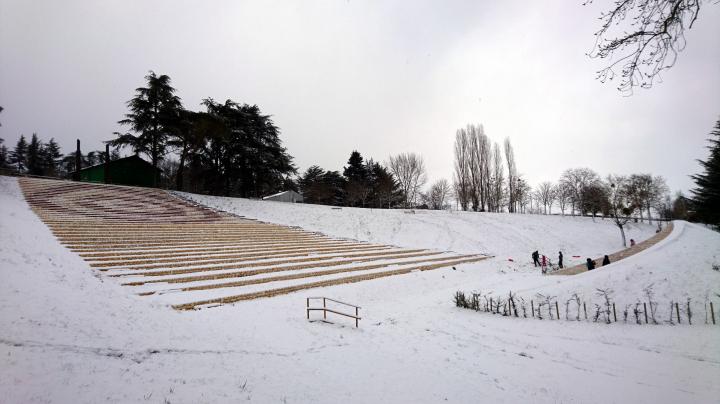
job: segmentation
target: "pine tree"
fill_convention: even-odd
[[[42,143],[38,138],[36,133],[33,133],[30,143],[27,148],[27,165],[28,173],[32,175],[43,175],[43,161],[41,157]]]
[[[353,151],[351,154],[347,164],[348,166],[344,168],[343,174],[347,179],[349,181],[358,181],[363,182],[367,180],[367,171],[365,166],[363,163],[363,158],[358,151]]]
[[[45,174],[49,176],[57,176],[58,171],[57,167],[59,160],[62,156],[59,145],[55,141],[53,137],[44,146],[41,153]]]
[[[127,102],[130,112],[118,123],[128,126],[137,135],[116,133],[117,137],[110,143],[114,146],[130,146],[136,154],[141,153],[148,155],[151,159],[152,166],[156,168],[166,153],[167,141],[172,131],[172,127],[178,119],[179,113],[182,107],[180,98],[175,95],[175,90],[170,84],[170,77],[166,75],[157,76],[152,70],[145,78],[147,82],[147,87],[140,87],[136,89],[136,96]]]
[[[24,136],[22,134],[10,156],[10,162],[18,172],[25,172],[27,165],[27,151],[28,147],[27,142]]]
[[[343,176],[347,179],[345,190],[346,201],[349,206],[364,206],[371,192],[371,188],[368,182],[368,174],[366,166],[363,163],[363,158],[358,151],[353,151],[348,161],[348,166],[344,168]]]
[[[691,176],[698,187],[692,191],[694,196],[692,199],[692,205],[697,219],[705,223],[720,227],[720,119],[716,124],[710,135],[717,138],[709,138],[711,145],[707,147],[710,149],[710,156],[706,161],[698,160],[704,169],[704,173]]]
[[[8,150],[6,146],[2,144],[4,139],[0,138],[0,168],[7,168],[8,166]]]

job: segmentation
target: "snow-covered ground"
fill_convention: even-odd
[[[331,235],[394,245],[496,255],[494,259],[467,265],[321,289],[190,312],[178,312],[161,303],[133,295],[115,282],[106,280],[73,253],[62,247],[24,201],[15,179],[0,176],[0,402],[175,402],[389,402],[717,402],[720,390],[720,325],[646,326],[504,318],[455,308],[451,299],[456,290],[560,294],[578,292],[590,294],[598,287],[613,287],[617,298],[635,299],[646,284],[654,283],[657,295],[673,298],[720,294],[720,274],[710,267],[719,261],[720,235],[692,224],[678,223],[671,237],[640,254],[600,270],[571,277],[543,277],[527,264],[529,252],[565,250],[567,255],[594,256],[619,249],[619,234],[610,223],[579,218],[434,212],[407,214],[398,211],[334,210],[325,207],[203,197],[196,198],[203,203],[270,222],[294,225]],[[360,328],[341,318],[334,324],[305,320],[305,296],[323,295],[362,305]],[[629,235],[641,241],[654,233],[651,226],[635,226]]]
[[[437,249],[462,253],[485,253],[506,260],[510,258],[523,265],[531,261],[530,254],[536,250],[556,261],[558,251],[563,250],[566,261],[573,260],[572,256],[581,256],[575,262],[583,262],[587,256],[596,257],[621,249],[622,245],[619,230],[608,220],[579,217],[564,217],[541,215],[523,215],[503,213],[477,213],[471,212],[415,210],[413,214],[402,210],[383,210],[325,206],[209,196],[185,193],[176,193],[182,197],[209,207],[269,222],[301,227],[308,230],[321,232],[332,237],[342,237],[377,243],[409,247]],[[656,227],[651,225],[630,223],[626,229],[627,239],[644,240],[653,235]]]

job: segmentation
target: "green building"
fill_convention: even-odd
[[[161,170],[152,166],[153,165],[136,155],[111,161],[107,163],[103,163],[81,169],[79,179],[84,182],[90,182],[114,184],[150,187],[158,186],[159,182]],[[108,172],[106,173],[106,166]]]

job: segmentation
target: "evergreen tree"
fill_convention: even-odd
[[[27,169],[29,174],[34,175],[44,175],[43,164],[43,160],[41,156],[41,151],[43,147],[42,142],[38,138],[36,133],[33,133],[31,140],[27,148]]]
[[[710,134],[716,138],[709,139],[711,145],[707,147],[710,149],[710,156],[706,161],[698,160],[704,169],[704,173],[691,176],[698,187],[692,191],[694,196],[692,199],[692,207],[694,208],[696,219],[705,223],[710,224],[716,227],[720,227],[720,119],[715,125],[714,129]]]
[[[312,203],[330,205],[343,205],[344,201],[345,178],[336,171],[326,171],[318,166],[310,166],[301,177],[299,181],[299,186],[302,191],[305,203]]]
[[[152,70],[145,78],[148,86],[136,88],[136,96],[126,103],[131,111],[118,124],[129,126],[134,135],[130,133],[121,134],[116,132],[117,138],[110,143],[114,146],[130,146],[136,154],[142,153],[150,157],[152,165],[157,168],[160,160],[166,155],[167,139],[171,135],[172,127],[179,118],[179,112],[182,108],[181,101],[175,94],[175,90],[170,84],[170,77],[166,75],[157,76]]]
[[[375,162],[372,159],[367,162],[366,169],[368,176],[368,180],[370,187],[369,206],[377,208],[390,208],[398,201],[402,199],[402,193],[398,183],[395,179],[390,171],[379,163]]]
[[[28,145],[24,135],[21,135],[15,147],[10,156],[10,162],[18,172],[25,172],[27,165],[27,153]]]
[[[4,139],[0,138],[0,168],[7,168],[8,166],[8,151],[7,147],[3,144],[3,140]]]
[[[55,141],[52,137],[48,142],[42,149],[41,154],[45,175],[52,176],[57,176],[58,173],[57,166],[62,156],[59,145]]]
[[[243,197],[258,197],[280,191],[286,175],[297,172],[290,157],[279,138],[279,131],[268,115],[262,115],[258,106],[254,105],[240,104],[228,99],[223,105],[211,99],[205,99],[204,104],[208,109],[208,113],[222,124],[222,129],[212,131],[203,152],[205,153],[204,160],[208,163],[211,183],[210,192],[228,195],[236,193]]]
[[[371,188],[368,182],[368,174],[366,166],[363,163],[363,158],[358,151],[353,151],[348,161],[348,166],[344,168],[343,175],[347,180],[345,189],[346,203],[350,206],[365,206],[367,200],[371,192]]]
[[[367,179],[367,171],[366,167],[363,163],[363,158],[358,151],[353,151],[351,154],[347,164],[349,165],[344,168],[343,174],[347,179],[349,181],[354,181],[365,182]]]
[[[5,139],[1,138],[0,139],[0,168],[6,168],[8,163],[8,152],[6,146],[3,145]],[[0,105],[0,112],[2,112],[4,108]],[[0,126],[2,126],[1,123]]]

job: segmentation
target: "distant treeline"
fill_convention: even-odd
[[[145,78],[147,86],[137,88],[134,97],[127,102],[129,112],[117,123],[129,129],[106,142],[113,147],[109,159],[118,159],[120,148],[127,147],[135,153],[146,157],[163,172],[159,186],[205,194],[248,197],[261,197],[285,190],[295,190],[302,193],[306,202],[329,205],[386,208],[395,207],[441,209],[450,208],[452,199],[460,210],[550,214],[555,206],[563,213],[599,215],[607,217],[634,216],[641,220],[654,215],[669,218],[694,220],[720,225],[720,120],[711,133],[710,158],[701,162],[705,172],[692,176],[697,185],[691,198],[678,193],[672,198],[662,177],[642,173],[625,176],[612,175],[602,179],[592,168],[567,169],[556,183],[544,182],[532,188],[519,172],[509,138],[505,139],[501,147],[486,135],[481,125],[469,125],[456,131],[453,182],[441,179],[426,188],[427,178],[423,157],[412,152],[391,156],[385,164],[370,159],[366,161],[359,152],[353,150],[342,172],[326,170],[314,164],[298,176],[293,158],[281,144],[279,127],[255,105],[241,104],[231,100],[221,103],[209,98],[203,100],[204,111],[190,111],[184,108],[168,76],[150,72]],[[63,156],[53,137],[45,143],[34,133],[29,142],[22,134],[12,151],[0,142],[0,168],[36,175],[67,177],[75,170],[75,152]],[[92,151],[82,155],[82,166],[98,164],[106,159],[104,151]]]

